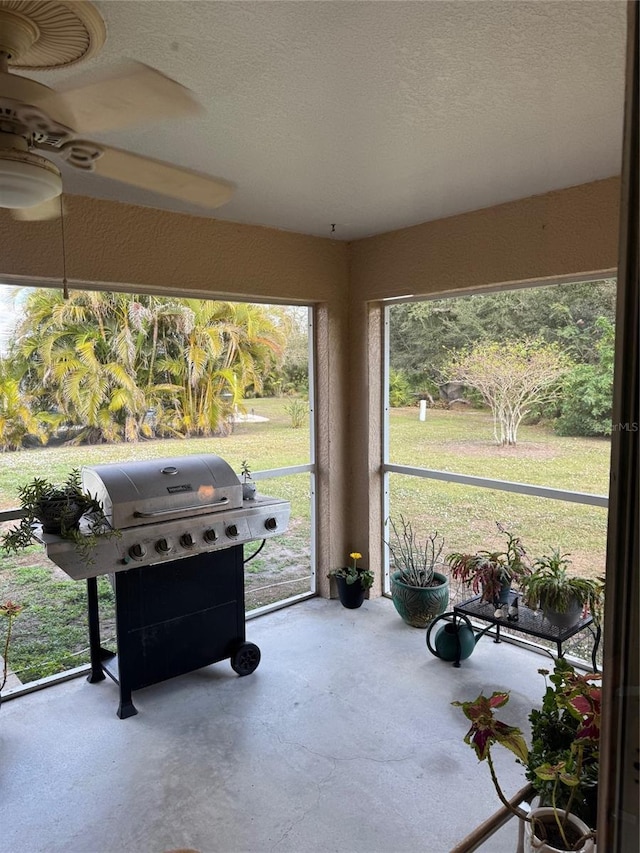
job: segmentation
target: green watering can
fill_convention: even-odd
[[[469,618],[451,611],[440,615],[431,624],[426,635],[427,646],[432,654],[446,661],[453,661],[454,667],[459,667],[461,661],[470,657],[478,640],[494,625],[490,624],[484,629],[475,634]],[[433,646],[431,640],[431,636],[437,623],[444,621],[435,634]]]

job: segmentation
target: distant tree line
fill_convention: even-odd
[[[242,303],[115,293],[72,291],[66,301],[58,290],[38,289],[28,294],[13,342],[0,363],[0,449],[19,449],[27,438],[45,443],[52,435],[64,436],[76,442],[135,441],[142,437],[203,436],[218,434],[228,429],[229,416],[246,395],[261,392],[266,378],[281,368],[291,321],[284,309]]]
[[[289,306],[285,309],[287,320],[287,340],[282,360],[265,376],[262,390],[256,390],[255,395],[277,397],[285,396],[300,397],[307,397],[309,392],[309,349],[308,308],[299,306]]]
[[[461,353],[480,353],[483,346],[526,341],[553,347],[565,357],[564,368],[538,400],[531,402],[526,414],[529,421],[545,418],[553,422],[558,433],[570,435],[608,435],[611,431],[611,413],[616,283],[611,279],[522,289],[492,294],[405,303],[391,308],[390,339],[390,405],[406,405],[420,394],[429,394],[437,401],[442,383],[456,378],[454,366],[460,364]],[[478,388],[469,381],[469,389]]]

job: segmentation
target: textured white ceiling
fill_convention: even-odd
[[[617,174],[620,170],[626,3],[609,0],[583,2],[435,0],[260,2],[109,0],[96,3],[107,23],[107,42],[100,56],[67,71],[30,74],[53,88],[88,78],[128,57],[159,69],[194,91],[206,110],[201,116],[95,136],[104,142],[225,178],[239,187],[233,201],[211,214],[218,218],[328,236],[333,222],[339,239],[356,238]],[[65,191],[203,215],[201,210],[65,168]]]

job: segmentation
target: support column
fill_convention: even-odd
[[[356,548],[347,532],[353,530],[353,513],[351,503],[352,485],[350,481],[352,449],[349,438],[354,408],[349,393],[347,322],[347,305],[346,301],[319,305],[315,307],[314,340],[316,369],[315,394],[316,425],[317,553],[317,588],[320,595],[326,598],[332,597],[331,584],[327,576],[330,569],[347,565],[348,554]],[[337,597],[337,592],[333,591],[333,597]]]

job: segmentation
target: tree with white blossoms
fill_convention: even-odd
[[[494,437],[499,446],[516,446],[518,428],[522,420],[534,405],[550,399],[559,394],[558,380],[571,366],[570,359],[554,344],[549,344],[539,340],[510,340],[499,342],[481,342],[471,348],[454,354],[446,368],[447,379],[457,381],[477,390],[491,410],[494,423]]]

